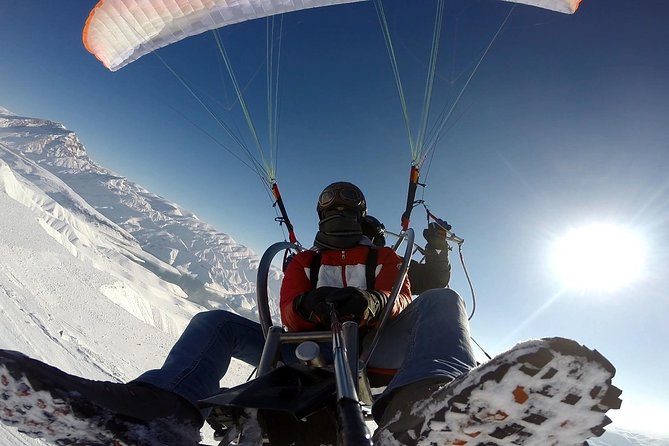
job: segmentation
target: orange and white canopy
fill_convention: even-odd
[[[304,9],[359,2],[364,0],[101,0],[90,13],[83,32],[83,39],[86,49],[98,58],[110,71],[115,71],[124,66],[155,50],[188,37],[210,30],[245,21]],[[573,13],[581,0],[503,0],[535,6],[565,13]],[[425,0],[407,0],[408,6],[413,1]]]

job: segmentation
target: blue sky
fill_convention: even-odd
[[[466,239],[463,252],[478,295],[478,310],[472,322],[474,337],[491,353],[497,353],[526,338],[557,335],[575,338],[607,355],[618,368],[617,385],[623,388],[629,418],[612,416],[618,424],[635,424],[632,412],[669,415],[668,352],[669,189],[669,27],[669,4],[662,0],[584,0],[577,14],[569,16],[518,5],[464,95],[423,179],[428,184],[423,196],[433,212],[451,222],[456,233]],[[188,209],[259,253],[284,236],[274,221],[274,209],[257,176],[212,141],[198,126],[221,136],[221,131],[153,54],[116,72],[109,72],[81,45],[81,30],[94,1],[54,2],[0,0],[0,104],[16,113],[56,120],[76,132],[94,160]],[[317,223],[314,210],[317,195],[324,185],[341,179],[356,182],[366,193],[371,213],[397,231],[405,202],[410,157],[393,78],[373,6],[366,2],[286,15],[282,55],[278,180],[299,240],[310,245]],[[646,267],[640,279],[612,293],[567,291],[550,267],[551,243],[572,228],[602,220],[630,228],[646,241]],[[512,5],[492,0],[447,2],[448,13],[434,95],[438,107],[454,95]],[[231,109],[225,122],[238,122],[239,112],[221,70],[210,33],[158,51],[163,59],[211,100]],[[403,77],[410,98],[420,97],[429,41],[426,15],[432,2],[386,1]],[[232,26],[221,33],[253,111],[262,110],[264,66],[264,22]],[[470,301],[467,285],[455,254],[452,286]],[[417,207],[412,220],[418,230],[425,226],[424,212]],[[620,243],[617,255],[624,259],[630,248]],[[415,117],[417,101],[409,101]]]

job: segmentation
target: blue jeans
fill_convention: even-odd
[[[144,382],[175,393],[195,404],[200,400],[218,393],[220,381],[227,371],[233,357],[254,366],[258,366],[264,345],[264,337],[260,325],[233,313],[222,310],[213,310],[196,314],[171,350],[163,366],[159,369],[148,371],[134,380],[138,382]]]
[[[424,380],[437,379],[451,379],[467,371],[476,364],[471,348],[468,323],[464,305],[459,295],[451,289],[436,289],[427,291],[419,296],[396,318],[389,322],[369,362],[370,367],[397,368],[397,372],[385,392],[390,392],[405,385]],[[162,368],[146,372],[135,380],[147,383],[178,394],[193,403],[217,393],[219,389],[219,382],[226,372],[233,357],[254,366],[258,365],[264,344],[264,338],[259,324],[221,309],[199,313],[193,317],[183,334],[171,350]]]
[[[369,362],[369,366],[373,367],[395,369],[399,369],[385,390],[390,392],[400,387],[420,381],[433,379],[442,380],[450,380],[473,368],[476,364],[471,345],[468,320],[464,303],[458,294],[451,289],[441,288],[426,291],[413,300],[410,305],[395,318],[388,322]],[[368,344],[372,339],[363,339],[363,350],[366,340]]]

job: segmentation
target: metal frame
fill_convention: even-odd
[[[273,244],[264,252],[259,265],[257,279],[257,305],[260,323],[266,340],[256,376],[260,377],[272,371],[276,367],[280,357],[281,345],[285,343],[300,343],[306,341],[313,341],[319,343],[332,343],[337,394],[337,408],[339,423],[339,444],[343,446],[371,445],[371,436],[365,424],[360,402],[359,393],[364,404],[371,405],[372,398],[365,370],[368,362],[392,313],[392,308],[401,290],[409,268],[414,246],[414,231],[410,228],[400,234],[395,249],[406,241],[406,247],[399,273],[381,317],[370,347],[359,357],[358,326],[353,322],[339,323],[333,311],[332,331],[292,332],[284,332],[284,328],[273,324],[269,304],[268,278],[272,261],[278,253],[288,250],[303,251],[301,246],[284,241]]]
[[[277,254],[283,251],[292,249],[298,251],[305,249],[295,244],[283,241],[275,243],[268,248],[263,255],[260,262],[257,275],[257,305],[260,323],[267,342],[273,323],[270,312],[269,303],[268,276],[272,261]],[[369,349],[363,353],[360,359],[363,368],[366,366],[379,340],[381,334],[390,317],[394,303],[400,292],[408,271],[413,253],[414,239],[414,230],[410,228],[397,234],[398,240],[394,246],[399,247],[402,242],[406,242],[406,246],[401,267],[387,304],[380,319],[375,335]],[[301,342],[307,340],[313,340],[310,336],[320,337],[320,333],[328,333],[329,338],[329,332],[283,333],[279,326],[279,344],[284,341],[289,342]],[[276,361],[275,357],[268,357],[266,361]],[[263,358],[267,355],[263,351]],[[278,340],[272,339],[272,343]],[[261,366],[264,362],[261,358]],[[259,366],[259,376],[261,369]]]

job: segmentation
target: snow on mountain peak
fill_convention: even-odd
[[[0,107],[0,117],[2,117],[4,115],[9,117],[10,116],[14,116],[14,113],[7,109],[1,106]]]
[[[12,171],[46,194],[58,205],[97,224],[110,228],[120,238],[136,244],[142,252],[141,256],[129,256],[162,279],[179,287],[191,301],[204,307],[229,309],[250,318],[257,318],[255,304],[255,280],[259,259],[250,249],[238,244],[228,235],[201,221],[193,214],[92,161],[76,135],[61,124],[47,120],[18,116],[3,108],[0,111],[0,157]],[[278,291],[279,281],[273,280],[270,287],[274,296]],[[152,261],[147,262],[145,257],[152,257]]]

